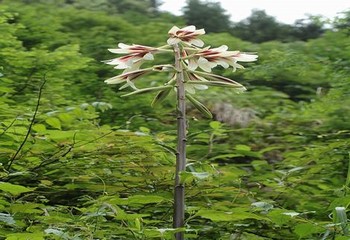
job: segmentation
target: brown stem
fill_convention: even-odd
[[[44,79],[42,83],[39,88],[39,90],[36,107],[30,123],[26,134],[22,142],[16,152],[11,158],[6,169],[8,171],[10,170],[12,165],[16,159],[17,155],[19,154],[26,142],[31,132],[33,126],[36,119],[36,115],[37,115],[40,103],[43,88],[46,82],[46,79],[44,75]]]
[[[180,180],[180,173],[185,171],[186,165],[186,104],[184,80],[183,68],[181,62],[181,54],[179,46],[175,44],[174,48],[175,56],[175,66],[177,70],[176,82],[177,94],[177,142],[176,165],[175,181],[174,192],[174,207],[173,228],[180,228],[184,227],[185,209],[185,194],[184,192],[185,188],[184,184]],[[184,240],[184,231],[175,234],[176,240]]]

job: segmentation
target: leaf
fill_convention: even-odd
[[[32,214],[37,213],[41,213],[44,211],[41,209],[43,206],[42,204],[32,203],[23,203],[25,204],[17,203],[13,203],[10,208],[12,213],[32,213]]]
[[[254,234],[245,232],[241,233],[242,232],[238,233],[231,234],[230,239],[231,240],[239,240],[237,239],[242,240],[265,240],[267,239]]]
[[[321,227],[314,224],[308,223],[302,223],[295,226],[294,232],[301,238],[303,238],[311,235],[315,233],[319,233],[324,231],[325,230]]]
[[[183,183],[190,182],[194,180],[194,179],[201,180],[205,179],[211,176],[212,175],[207,172],[193,172],[181,171],[179,175],[180,175],[180,182]]]
[[[172,89],[170,88],[168,89],[166,89],[159,92],[158,93],[153,100],[151,104],[152,108],[153,107],[162,102],[170,93]]]
[[[189,101],[206,117],[211,119],[212,118],[213,118],[212,114],[208,108],[192,96],[189,94],[186,95],[186,96]]]
[[[127,94],[122,95],[121,97],[125,97],[137,94],[143,94],[155,91],[165,90],[166,89],[170,89],[174,87],[170,85],[166,85],[168,86],[153,87],[149,88],[145,88],[138,90],[132,92]]]
[[[44,230],[45,234],[51,234],[55,235],[59,237],[59,239],[72,239],[67,232],[63,232],[62,230],[58,229],[50,228],[48,228]],[[79,237],[77,240],[80,239]],[[75,239],[77,238],[72,238]]]
[[[2,86],[0,86],[0,92],[6,93],[10,93],[15,91],[11,88],[6,87]],[[0,76],[1,78],[1,74]]]
[[[34,125],[33,125],[32,129],[37,132],[39,133],[47,131],[46,130],[46,126],[43,124],[36,124]]]
[[[54,128],[62,130],[61,129],[61,123],[59,119],[54,117],[50,117],[46,119],[45,122]]]
[[[222,123],[218,121],[211,121],[209,124],[211,128],[216,129],[216,130],[221,128],[222,127]]]
[[[8,192],[13,195],[18,195],[22,193],[33,191],[33,190],[20,185],[17,185],[9,183],[4,182],[0,182],[0,190],[7,192]]]
[[[259,202],[255,202],[250,205],[256,208],[260,209],[264,211],[268,211],[274,208],[275,207],[271,204],[266,202],[261,201]]]
[[[207,85],[205,86],[227,87],[230,88],[236,88],[244,90],[246,89],[240,84],[228,82],[214,81],[187,81],[186,84]]]
[[[265,160],[253,160],[251,163],[252,167],[256,170],[258,171],[264,169],[264,168],[268,168],[270,167],[269,163]]]
[[[150,134],[151,130],[148,128],[144,127],[140,126],[142,127],[139,127],[140,131],[147,134]]]
[[[15,220],[13,218],[10,214],[0,213],[0,222],[3,222],[10,225],[15,224]]]
[[[60,113],[58,116],[61,121],[67,123],[69,123],[73,121],[74,120],[72,115],[71,115],[67,113]]]
[[[197,212],[198,216],[209,219],[212,221],[216,222],[225,221],[236,221],[248,219],[264,220],[268,220],[267,218],[251,213],[242,211],[232,212],[224,212],[213,210],[201,210]]]
[[[163,201],[164,199],[165,198],[160,196],[154,195],[135,195],[128,198],[128,203],[131,204],[143,204],[158,203]]]
[[[44,240],[44,234],[40,232],[36,232],[32,233],[17,233],[9,234],[7,235],[5,240]]]
[[[292,218],[290,214],[286,214],[287,212],[286,210],[280,209],[272,209],[267,215],[271,220],[271,221],[280,226],[281,226],[287,223],[292,220]]]
[[[202,72],[200,72],[196,71],[195,73],[199,75],[205,77],[203,78],[209,79],[215,81],[219,81],[219,82],[228,84],[235,85],[238,87],[236,88],[241,88],[245,89],[244,86],[237,82],[231,79],[218,75],[210,73]],[[203,82],[201,81],[200,81],[201,83]]]
[[[251,151],[251,147],[246,145],[239,144],[235,146],[236,151],[237,150],[246,151]]]

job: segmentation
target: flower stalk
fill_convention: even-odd
[[[181,50],[178,44],[174,44],[175,62],[175,67],[177,71],[176,78],[177,100],[177,142],[176,165],[175,179],[174,194],[174,205],[173,228],[180,228],[184,227],[185,211],[185,188],[184,183],[181,183],[180,174],[181,172],[185,171],[186,165],[186,101],[185,88],[183,68],[181,61]],[[177,232],[175,235],[177,240],[181,240],[184,239],[184,232]]]

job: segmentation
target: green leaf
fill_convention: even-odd
[[[179,175],[180,175],[180,182],[183,183],[187,183],[193,181],[195,179],[199,180],[203,180],[211,176],[212,175],[207,172],[193,172],[181,171]]]
[[[32,129],[37,132],[39,133],[47,131],[46,130],[46,126],[43,124],[36,124],[34,125],[33,125]]]
[[[230,239],[239,240],[237,239],[242,240],[266,240],[266,238],[262,237],[259,236],[251,233],[244,232],[242,233],[241,232],[237,233],[231,234]]]
[[[221,128],[222,127],[222,123],[218,121],[211,121],[209,124],[211,128],[216,129],[216,130]]]
[[[244,151],[251,151],[251,147],[246,145],[239,144],[235,146],[236,151],[237,150]]]
[[[154,195],[135,195],[128,198],[128,203],[131,204],[143,204],[158,203],[163,201],[164,199],[165,198],[160,196]]]
[[[170,93],[172,89],[170,88],[168,89],[166,89],[159,92],[158,93],[153,100],[151,104],[152,108],[153,107],[162,102]]]
[[[5,240],[44,240],[44,234],[40,232],[36,232],[32,233],[17,233],[9,234],[7,235]]]
[[[274,208],[275,207],[271,204],[266,202],[261,201],[259,202],[255,202],[250,205],[256,208],[264,211],[268,211]]]
[[[16,213],[33,213],[31,214],[38,213],[43,213],[43,211],[41,208],[45,206],[43,204],[31,203],[25,203],[23,204],[19,203],[15,203],[10,206],[11,212],[15,214]]]
[[[214,81],[187,81],[186,84],[197,84],[210,86],[223,87],[243,89],[241,90],[246,89],[240,84],[228,82]]]
[[[61,129],[61,123],[59,119],[58,118],[50,117],[46,119],[45,122],[54,128]]]
[[[150,134],[151,130],[148,128],[144,127],[140,126],[142,127],[139,127],[140,131],[147,134]]]
[[[314,224],[308,223],[297,224],[296,226],[294,230],[294,231],[300,238],[304,238],[305,237],[310,236],[315,233],[319,233],[324,231],[325,230],[321,227]]]
[[[270,167],[269,163],[265,160],[253,160],[251,163],[252,167],[257,171],[261,170],[265,168],[270,168]]]
[[[196,99],[192,96],[190,94],[186,94],[187,99],[201,112],[204,116],[211,119],[212,118],[213,118],[212,114],[208,108],[203,104]]]
[[[73,121],[74,119],[72,115],[67,113],[60,113],[58,116],[59,118],[62,122],[69,123]]]
[[[195,73],[199,75],[199,76],[203,76],[205,79],[209,79],[215,81],[219,81],[219,82],[228,84],[235,85],[239,88],[241,88],[245,89],[244,86],[237,82],[231,79],[227,78],[223,76],[210,73],[204,72],[195,71]],[[200,81],[201,83],[202,85],[202,81]]]
[[[13,195],[18,195],[22,193],[33,191],[33,190],[20,185],[17,185],[5,182],[0,182],[0,190],[7,192],[8,192]]]
[[[267,215],[270,219],[271,221],[280,226],[281,226],[287,223],[292,220],[292,219],[291,215],[285,214],[288,211],[281,209],[272,209]]]
[[[349,240],[349,237],[347,236],[336,236],[335,240]]]
[[[166,85],[168,86],[153,87],[149,88],[145,88],[138,90],[132,92],[127,94],[122,95],[121,97],[125,97],[137,94],[143,94],[155,91],[165,90],[167,89],[171,89],[174,87],[170,85]]]
[[[267,218],[251,213],[242,211],[232,212],[224,212],[213,210],[201,210],[197,212],[198,216],[209,219],[212,221],[216,222],[225,221],[236,221],[248,219],[264,220],[268,220]]]
[[[0,86],[0,92],[7,93],[11,93],[15,91],[11,88],[6,87],[2,86]]]

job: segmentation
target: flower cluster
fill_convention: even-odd
[[[195,93],[195,89],[205,89],[209,86],[218,86],[235,88],[239,90],[245,90],[244,86],[230,79],[211,73],[213,68],[220,66],[224,68],[232,67],[233,71],[244,67],[237,62],[252,62],[257,60],[259,55],[237,51],[229,51],[227,46],[223,45],[215,48],[208,47],[204,47],[204,42],[198,37],[206,33],[203,29],[198,29],[194,26],[188,26],[181,29],[174,25],[168,33],[167,45],[158,48],[140,45],[130,45],[119,43],[118,48],[112,49],[107,49],[112,53],[124,55],[104,62],[116,66],[113,68],[125,70],[119,75],[104,81],[108,84],[116,84],[125,83],[120,89],[131,86],[135,91],[126,95],[129,95],[153,91],[158,91],[164,88],[158,95],[165,91],[168,92],[170,88],[176,88],[176,77],[179,72],[183,73],[186,90],[190,93]],[[181,69],[177,69],[174,65],[167,64],[154,66],[150,68],[140,69],[143,63],[154,59],[154,54],[172,52],[175,46],[181,49]],[[161,72],[172,72],[170,80],[160,87],[154,87],[143,89],[137,89],[133,81],[138,78],[154,71]]]
[[[139,68],[145,60],[152,60],[154,59],[153,54],[157,52],[157,48],[139,45],[129,45],[121,43],[119,43],[118,46],[120,48],[114,49],[108,49],[111,53],[120,54],[127,54],[127,55],[109,60],[108,60],[104,62],[110,65],[115,65],[116,70],[117,69],[121,69],[134,70]]]
[[[206,48],[200,50],[189,57],[189,62],[188,67],[190,70],[194,70],[198,67],[207,72],[211,72],[211,69],[219,65],[225,68],[232,66],[235,71],[238,68],[242,68],[244,67],[236,62],[247,62],[256,61],[258,56],[253,54],[248,54],[237,51],[227,51],[228,47],[226,45],[222,45],[221,47],[215,48],[206,47]]]

